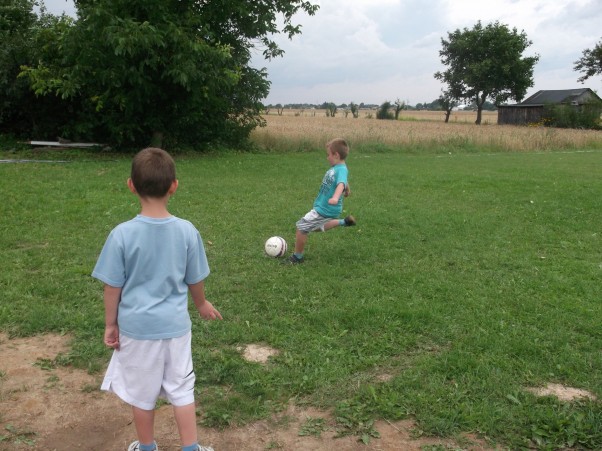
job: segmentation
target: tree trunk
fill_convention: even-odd
[[[479,96],[479,95],[476,96],[477,116],[475,123],[476,125],[480,125],[481,124],[482,116],[482,112],[483,106],[487,98],[487,94],[488,93],[484,92]]]
[[[476,125],[480,125],[481,124],[482,114],[482,106],[479,105],[477,108],[477,117],[475,123]]]
[[[164,137],[163,132],[157,131],[153,131],[150,144],[151,147],[161,148],[163,143],[163,139]]]

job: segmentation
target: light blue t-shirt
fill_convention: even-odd
[[[332,197],[338,185],[342,182],[346,187],[348,179],[348,170],[344,162],[333,166],[327,171],[323,178],[322,183],[317,198],[315,199],[313,207],[321,216],[329,218],[336,218],[342,213],[343,200],[344,196],[342,194],[336,206],[328,204],[328,200]]]
[[[122,287],[121,298],[118,310],[118,322],[120,333],[135,339],[146,340],[174,338],[184,335],[191,330],[191,322],[188,310],[188,285],[197,283],[205,279],[210,272],[202,240],[200,234],[190,222],[173,216],[162,219],[151,218],[139,215],[133,219],[117,226],[111,231],[103,248],[93,271],[92,276],[113,287]]]

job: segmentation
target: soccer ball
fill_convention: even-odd
[[[266,241],[264,246],[265,252],[268,256],[276,258],[281,257],[285,255],[287,250],[287,244],[285,240],[281,237],[277,236],[273,236]]]

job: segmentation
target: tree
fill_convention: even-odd
[[[37,18],[32,12],[33,0],[19,0],[10,2],[5,2],[0,5],[0,40],[2,44],[0,48],[0,91],[2,95],[0,99],[0,129],[6,129],[10,125],[14,126],[25,119],[22,109],[17,106],[22,102],[30,103],[28,98],[29,92],[28,87],[25,81],[17,79],[21,64],[27,64],[33,61],[32,40],[30,31],[36,26]]]
[[[398,120],[400,112],[404,109],[405,109],[406,105],[405,101],[400,101],[399,97],[395,102],[394,105],[394,111],[395,109],[394,116],[395,120]]]
[[[394,115],[392,114],[390,110],[392,106],[390,101],[384,101],[380,106],[377,112],[376,117],[378,119],[394,119]]]
[[[483,27],[480,21],[471,29],[458,29],[448,35],[448,40],[442,39],[442,49],[439,53],[443,64],[449,67],[446,71],[434,73],[435,78],[444,82],[458,92],[458,98],[474,101],[477,107],[477,115],[476,124],[480,124],[483,105],[487,99],[492,99],[497,106],[511,98],[521,101],[529,87],[533,86],[533,68],[539,59],[538,55],[523,58],[523,53],[532,43],[523,32],[518,33],[516,28],[510,29],[505,25],[496,22]]]
[[[66,16],[57,17],[48,14],[42,4],[39,15],[32,12],[36,2],[32,0],[11,0],[0,5],[0,79],[0,131],[24,137],[56,137],[61,131],[55,124],[59,121],[66,123],[70,121],[72,109],[70,105],[55,96],[39,97],[31,90],[27,77],[19,77],[22,66],[32,65],[42,61],[56,60],[58,56],[57,51],[57,40],[61,30],[68,26],[73,21]]]
[[[452,111],[458,104],[457,100],[452,93],[448,90],[449,91],[443,91],[441,95],[438,99],[438,103],[445,113],[445,123],[448,123]]]
[[[61,37],[62,60],[53,66],[37,65],[25,71],[39,95],[56,95],[84,105],[78,112],[82,121],[92,123],[84,137],[118,144],[145,145],[152,141],[157,145],[166,140],[169,145],[179,144],[196,145],[212,141],[239,142],[245,139],[253,128],[263,123],[261,99],[266,98],[269,88],[266,70],[249,66],[252,48],[262,47],[265,58],[279,57],[284,53],[270,37],[280,32],[290,37],[300,33],[300,27],[292,24],[292,16],[300,10],[313,14],[318,7],[304,1],[273,0],[210,2],[194,0],[76,0],[78,19]],[[279,14],[283,23],[281,31],[277,26]]]
[[[574,63],[574,70],[580,72],[585,74],[578,79],[579,82],[584,83],[587,79],[596,75],[602,75],[602,40],[592,49],[587,49],[583,51],[583,56]]]
[[[336,104],[333,102],[324,102],[323,107],[326,111],[326,113],[325,113],[327,117],[335,117],[338,109]]]
[[[359,116],[359,106],[353,102],[351,102],[349,108],[352,114],[353,118],[358,118]]]

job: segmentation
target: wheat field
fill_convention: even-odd
[[[399,116],[399,120],[444,121],[444,111],[414,110],[403,110]],[[322,109],[283,109],[280,116],[311,117],[326,117],[326,110]],[[451,112],[450,122],[474,123],[476,119],[476,111],[459,110]],[[497,123],[497,111],[482,111],[482,120],[483,124],[493,124]],[[360,109],[358,114],[360,119],[368,119],[376,117],[377,109]],[[337,110],[336,118],[345,118],[344,110]],[[270,109],[267,116],[278,116],[277,109]],[[346,118],[351,118],[350,112]]]
[[[375,112],[362,111],[359,118],[346,117],[342,114],[332,117],[326,117],[324,110],[285,110],[281,116],[272,111],[264,116],[267,126],[253,130],[252,139],[260,148],[268,150],[306,150],[320,148],[329,140],[335,137],[344,137],[357,149],[363,149],[383,147],[413,150],[434,149],[439,151],[449,149],[505,151],[537,151],[602,149],[602,131],[503,125],[497,125],[497,112],[483,112],[482,125],[475,126],[476,112],[468,111],[453,112],[448,123],[444,122],[444,113],[433,111],[402,111],[399,121],[374,119]]]

